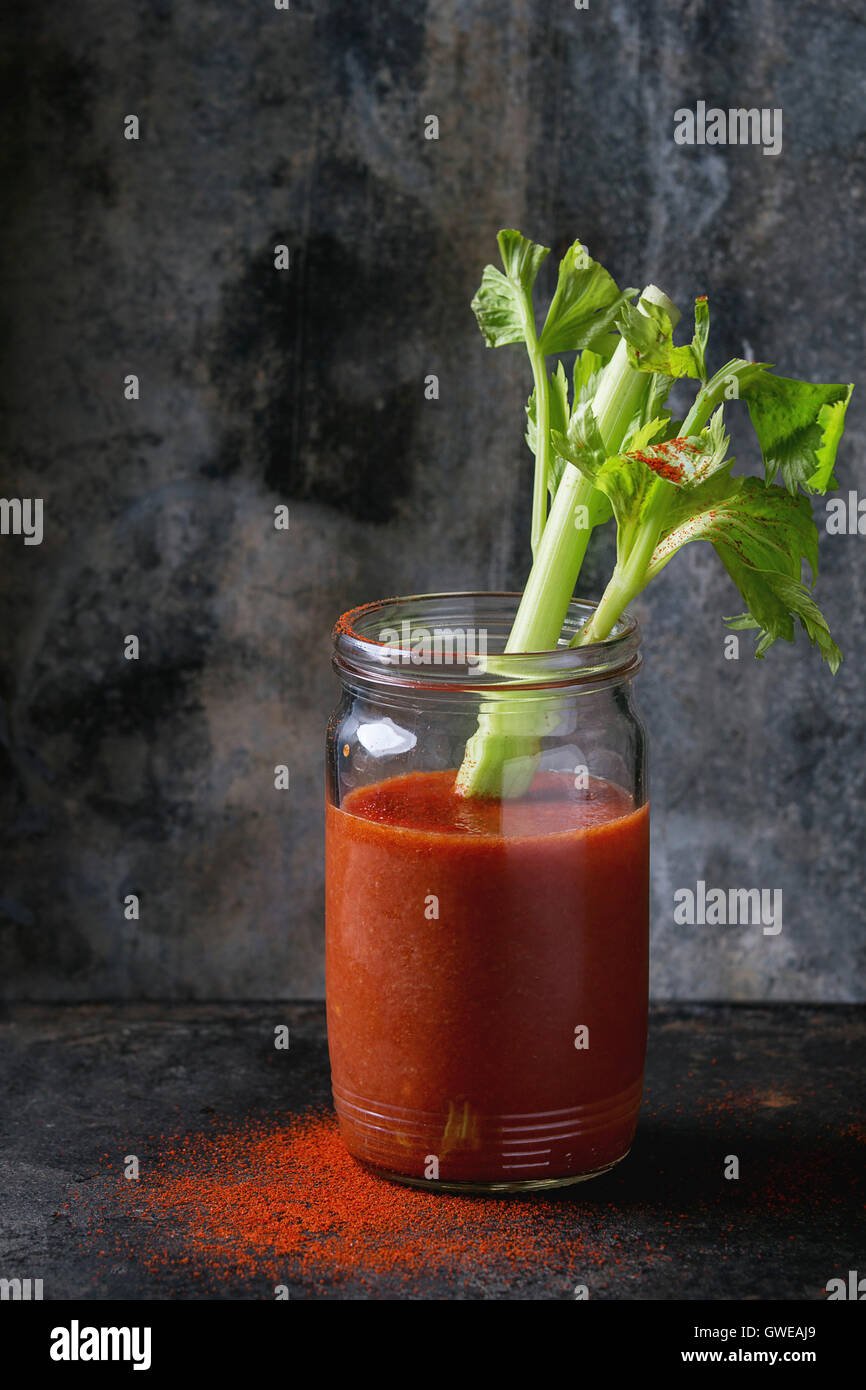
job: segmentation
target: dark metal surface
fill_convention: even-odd
[[[292,1297],[571,1299],[578,1283],[595,1299],[824,1299],[827,1280],[864,1268],[863,1163],[866,1122],[862,1068],[866,1013],[853,1007],[657,1006],[652,1015],[645,1105],[632,1153],[616,1171],[555,1198],[543,1215],[552,1257],[529,1270],[503,1255],[478,1257],[456,1247],[452,1266],[382,1274],[295,1267],[287,1257],[282,1274]],[[164,1133],[192,1134],[255,1115],[280,1125],[314,1106],[328,1105],[329,1088],[323,1012],[319,1004],[77,1006],[59,1010],[16,1006],[0,1026],[4,1105],[2,1157],[4,1200],[0,1276],[43,1278],[45,1298],[273,1298],[273,1253],[250,1247],[243,1270],[211,1278],[206,1290],[191,1275],[193,1244],[183,1224],[175,1234],[172,1259],[148,1268],[154,1232],[114,1206],[118,1170],[129,1153],[140,1155],[143,1183]],[[506,1214],[518,1246],[532,1198],[521,1198]],[[289,1051],[274,1051],[274,1029],[284,1023],[292,1029]],[[481,1202],[465,1220],[482,1228],[489,1203]],[[723,1177],[727,1156],[739,1157],[740,1178]],[[327,1200],[312,1184],[309,1200]]]

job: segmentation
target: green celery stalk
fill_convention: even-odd
[[[617,561],[601,600],[571,645],[587,645],[607,639],[628,605],[684,545],[699,539],[710,542],[746,603],[746,612],[724,620],[732,629],[757,631],[756,657],[762,657],[777,639],[793,641],[797,622],[835,674],[842,658],[824,616],[803,581],[803,562],[817,576],[818,536],[809,496],[838,486],[834,466],[852,390],[851,383],[814,383],[775,375],[769,364],[735,359],[707,379],[709,308],[705,295],[695,301],[692,343],[676,346],[672,337],[679,315],[667,297],[650,285],[637,304],[576,241],[560,261],[557,287],[540,334],[536,328],[531,289],[548,250],[507,229],[498,236],[504,272],[488,265],[472,306],[488,346],[524,343],[532,366],[534,389],[528,408],[528,440],[536,455],[532,534],[533,564],[504,653],[489,660],[487,667],[508,680],[510,656],[554,650],[558,646],[592,527],[613,511],[617,529]],[[456,792],[468,797],[520,796],[531,784],[545,734],[558,723],[556,696],[515,685],[486,696],[456,780]],[[729,401],[744,400],[763,457],[765,478],[733,477],[723,414]],[[682,425],[670,421],[663,404],[675,379],[696,378],[701,384]],[[562,363],[549,378],[547,356],[578,350],[572,403]],[[620,338],[611,356],[613,330]]]
[[[594,501],[598,501],[594,484],[570,463],[566,462],[550,513],[534,552],[534,560],[505,649],[505,655],[556,649],[591,534]],[[540,735],[537,702],[528,703],[517,693],[489,699],[482,707],[475,735],[470,738],[454,789],[464,797],[518,796],[529,787],[537,762]],[[595,419],[607,452],[615,454],[649,395],[652,377],[631,364],[624,338],[602,372],[593,400]],[[661,290],[650,284],[640,299],[656,305],[666,312],[674,326],[679,319],[679,311]],[[548,434],[546,398],[543,418],[536,374],[537,434]],[[497,662],[491,657],[487,669],[497,670]],[[586,515],[591,524],[576,525]],[[546,370],[542,361],[540,370],[546,383]]]

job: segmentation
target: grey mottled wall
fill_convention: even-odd
[[[521,440],[527,373],[519,352],[485,352],[467,306],[501,225],[515,225],[560,251],[578,234],[623,283],[660,282],[681,303],[705,291],[713,304],[716,363],[750,346],[792,373],[866,382],[862,359],[866,31],[860,6],[841,0],[753,0],[569,4],[569,0],[295,1],[286,13],[264,0],[45,0],[7,20],[4,66],[4,494],[45,498],[44,544],[0,537],[2,644],[0,972],[7,997],[316,995],[322,991],[321,739],[334,694],[327,633],[340,610],[384,593],[520,585],[526,573],[530,460]],[[692,546],[665,573],[637,610],[647,629],[640,697],[654,746],[654,984],[658,996],[845,999],[863,996],[864,536],[823,538],[821,597],[849,658],[835,682],[807,649],[775,649],[765,663],[724,661],[721,618],[738,600],[712,553]],[[670,895],[702,877],[710,883],[784,888],[783,934],[674,928]],[[701,98],[717,105],[782,107],[785,147],[777,159],[752,148],[676,148],[672,112]],[[863,394],[840,463],[845,486],[862,487]],[[584,592],[597,591],[610,555],[603,545],[585,574]],[[272,791],[272,767],[291,763],[291,797]],[[141,893],[142,920],[124,923],[120,900]],[[141,662],[122,660],[122,637],[141,634]],[[276,502],[292,507],[288,537],[271,526]],[[292,271],[273,271],[276,242],[291,246]],[[123,400],[125,373],[141,375],[141,401]],[[441,400],[423,400],[425,373],[440,374]],[[141,116],[140,141],[121,138],[125,114]],[[439,142],[422,138],[428,113],[440,117]]]

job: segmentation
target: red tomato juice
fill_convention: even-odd
[[[529,794],[516,801],[469,801],[454,795],[454,772],[415,772],[357,789],[326,809],[328,1030],[334,1096],[344,1141],[352,1155],[394,1176],[490,1186],[527,1185],[574,1179],[603,1170],[627,1153],[635,1128],[642,1086],[647,1021],[649,813],[618,786],[594,778],[583,792],[555,772],[538,775]]]

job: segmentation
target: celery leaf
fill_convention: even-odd
[[[748,612],[725,622],[738,629],[756,628],[760,635],[755,655],[762,657],[776,639],[793,641],[795,617],[835,674],[842,659],[824,617],[800,579],[803,559],[807,562],[815,579],[818,560],[818,534],[807,498],[753,478],[734,478],[718,473],[696,488],[680,490],[668,516],[668,525],[653,554],[647,577],[653,578],[682,546],[698,539],[711,542],[746,603]]]
[[[628,344],[629,360],[639,370],[656,372],[672,379],[687,377],[706,379],[705,354],[709,329],[709,314],[706,298],[701,298],[695,302],[695,330],[691,345],[675,347],[673,343],[673,329],[670,317],[664,308],[645,298],[640,301],[640,308],[626,303],[617,322],[617,326]]]
[[[527,321],[531,310],[531,291],[539,269],[550,250],[528,240],[515,230],[505,229],[497,237],[505,273],[490,265],[485,266],[480,287],[472,301],[471,306],[488,346],[497,347],[512,343],[526,341],[528,327],[534,337],[535,327]]]
[[[590,347],[598,339],[604,339],[612,332],[620,312],[628,307],[628,300],[638,292],[632,288],[620,293],[614,280],[602,266],[591,259],[580,240],[574,242],[559,263],[557,285],[540,338],[541,351],[545,355]]]
[[[809,492],[822,492],[837,486],[833,473],[836,450],[843,430],[845,413],[853,389],[852,385],[811,383],[765,373],[750,381],[742,392],[763,454],[766,482],[771,484],[779,472],[789,492],[795,492],[798,486]]]

